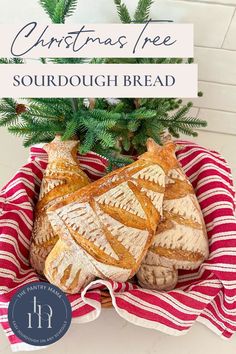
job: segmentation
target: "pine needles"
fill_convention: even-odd
[[[64,23],[66,18],[67,17],[71,16],[75,12],[77,5],[77,0],[39,0],[41,5],[53,23]]]
[[[153,5],[153,0],[139,0],[137,8],[134,15],[134,21],[138,23],[142,23],[146,21],[148,21],[151,7],[152,3]]]
[[[182,102],[171,99],[140,99],[136,108],[133,99],[120,99],[116,104],[110,103],[105,99],[97,99],[93,109],[86,107],[85,102],[81,99],[75,99],[77,108],[76,113],[72,105],[70,99],[43,98],[45,99],[29,99],[27,105],[21,104],[12,99],[2,99],[0,105],[0,126],[7,126],[10,132],[25,137],[24,145],[27,146],[44,141],[51,141],[56,134],[61,134],[64,140],[77,136],[80,141],[80,152],[85,153],[91,150],[110,158],[120,164],[122,159],[122,154],[134,155],[142,153],[145,149],[146,139],[151,136],[156,141],[160,143],[162,134],[164,130],[168,130],[173,136],[177,137],[182,133],[193,136],[197,135],[193,128],[206,127],[206,122],[195,118],[189,117],[187,112],[191,109],[191,104],[182,106]],[[124,164],[129,160],[124,156]]]
[[[129,23],[131,22],[131,18],[128,10],[126,5],[120,0],[114,0],[114,2],[117,8],[117,12],[122,23]]]
[[[20,58],[14,58],[10,59],[4,58],[0,58],[0,64],[23,64],[24,62],[24,60]]]
[[[11,126],[18,118],[17,109],[16,111],[17,104],[15,100],[11,98],[3,98],[0,103],[0,111],[1,115],[0,120],[0,126]]]
[[[150,11],[153,0],[139,0],[138,3],[134,16],[134,20],[132,22],[132,19],[129,13],[127,6],[120,0],[114,0],[115,6],[116,4],[118,14],[120,19],[122,23],[129,23],[131,22],[142,23],[148,20],[149,18]]]

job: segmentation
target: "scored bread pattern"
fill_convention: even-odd
[[[35,217],[32,235],[32,240],[30,250],[30,262],[34,269],[39,273],[43,273],[45,261],[46,258],[58,240],[58,235],[53,230],[46,214],[48,208],[63,199],[67,195],[84,186],[89,183],[89,179],[81,169],[78,164],[76,155],[78,142],[73,140],[67,141],[62,141],[58,135],[52,142],[44,146],[44,148],[48,154],[48,164],[43,177],[38,202],[35,209]]]
[[[146,256],[144,261],[143,261],[137,274],[137,277],[140,285],[144,288],[148,289],[163,290],[167,291],[173,289],[177,283],[178,279],[178,272],[176,268],[172,265],[170,263],[166,263],[164,258],[155,253],[149,251]]]
[[[152,242],[158,224],[161,219],[166,171],[169,169],[170,160],[173,160],[170,148],[161,148],[151,140],[148,144],[148,152],[142,155],[139,160],[130,165],[115,171],[74,193],[61,202],[49,209],[48,216],[55,232],[59,234],[60,239],[47,258],[45,265],[45,274],[49,281],[67,292],[74,293],[80,291],[90,280],[91,276],[118,281],[125,281],[133,276],[137,271],[143,258]],[[82,280],[79,273],[76,279],[71,274],[71,269],[76,274],[76,268],[80,269],[84,263],[83,270],[88,272],[87,279],[85,273]]]
[[[171,169],[167,174],[165,181],[166,186],[163,203],[163,217],[162,221],[158,226],[157,231],[150,248],[140,267],[137,275],[140,285],[147,288],[161,290],[168,290],[175,287],[177,280],[177,269],[196,269],[208,256],[208,244],[205,226],[200,208],[192,186],[185,175],[180,166]]]

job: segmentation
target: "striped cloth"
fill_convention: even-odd
[[[177,153],[178,158],[186,173],[193,185],[202,209],[207,229],[210,246],[210,258],[194,271],[180,271],[179,281],[176,289],[168,292],[160,292],[147,290],[140,288],[136,284],[97,280],[88,285],[81,294],[68,296],[73,312],[73,322],[82,323],[94,320],[101,314],[101,290],[108,289],[112,298],[114,308],[121,317],[137,325],[158,330],[173,335],[181,335],[186,333],[197,320],[202,323],[224,338],[229,338],[236,330],[236,224],[233,183],[229,167],[225,161],[218,153],[207,150],[195,144],[183,141],[177,141],[180,148]],[[47,164],[47,155],[43,149],[38,147],[32,147],[29,164],[22,167],[9,183],[4,187],[0,195],[0,321],[3,329],[10,342],[13,351],[39,349],[22,342],[17,338],[9,327],[7,316],[8,305],[13,294],[23,285],[36,281],[41,281],[38,276],[30,267],[28,259],[28,253],[33,222],[33,210],[38,193],[42,176]],[[86,171],[91,179],[95,180],[104,174],[107,161],[97,154],[90,153],[85,156],[79,156],[82,168]]]

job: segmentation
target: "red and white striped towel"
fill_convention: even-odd
[[[98,280],[91,283],[81,294],[68,296],[72,306],[74,322],[81,323],[95,320],[101,313],[101,289],[108,288],[112,297],[114,307],[118,314],[127,320],[137,325],[158,330],[173,335],[185,334],[196,321],[202,322],[216,333],[225,338],[229,338],[236,330],[236,226],[234,192],[231,174],[226,162],[218,153],[210,151],[195,144],[182,141],[177,142],[183,147],[177,153],[180,162],[193,185],[202,209],[207,229],[210,246],[210,255],[208,260],[202,264],[198,270],[180,272],[179,281],[176,289],[168,292],[161,292],[146,290],[129,283],[118,283]],[[8,305],[14,292],[25,284],[40,280],[38,276],[29,266],[28,255],[33,219],[33,209],[39,191],[40,183],[47,161],[47,155],[42,148],[33,147],[31,151],[30,162],[21,168],[9,183],[5,186],[0,194],[0,322],[10,342],[13,351],[39,349],[23,342],[15,336],[9,327],[7,316]],[[85,156],[79,156],[81,165],[93,180],[101,177],[104,173],[107,161],[94,153],[90,153]]]

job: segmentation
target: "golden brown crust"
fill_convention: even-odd
[[[166,187],[164,195],[163,210],[163,221],[157,226],[157,231],[147,255],[143,261],[137,276],[141,285],[150,288],[158,290],[168,290],[176,284],[176,269],[193,269],[199,266],[208,256],[208,245],[206,231],[204,222],[199,205],[192,186],[182,170],[176,158],[176,162],[172,164],[170,169],[167,173],[166,180]],[[161,274],[164,276],[161,282],[157,277]],[[169,145],[171,150],[173,146]]]
[[[166,212],[166,210],[163,214],[165,219],[174,221],[179,224],[182,225],[188,226],[192,228],[202,230],[204,226],[203,224],[198,222],[194,222],[192,219],[188,219],[184,217],[177,214],[170,212]]]
[[[118,221],[124,225],[128,227],[136,228],[141,230],[145,230],[147,227],[147,221],[144,219],[138,216],[114,206],[107,205],[103,204],[98,204],[102,211],[107,214],[111,216],[114,219]]]
[[[197,262],[202,261],[204,260],[204,256],[201,253],[184,250],[178,249],[172,249],[159,246],[155,247],[150,247],[150,251],[159,255],[160,256],[171,259],[182,261]]]
[[[70,234],[71,234],[78,245],[89,254],[97,261],[102,263],[129,269],[135,265],[135,261],[133,256],[128,252],[124,246],[113,237],[109,230],[104,227],[104,232],[108,241],[111,245],[114,250],[119,257],[118,260],[108,255],[92,242],[84,238],[79,234],[69,227]]]
[[[144,159],[151,160],[161,165],[166,174],[171,170],[171,169],[179,167],[179,163],[176,158],[175,155],[176,144],[172,141],[168,141],[168,142],[164,144],[164,148],[156,144],[154,140],[150,138],[147,142],[147,149],[148,151],[142,155],[141,155],[140,159]]]
[[[177,163],[172,154],[173,146],[161,147],[149,142],[150,150],[132,164],[119,169],[68,196],[57,204],[49,208],[48,215],[52,224],[66,244],[64,254],[68,261],[65,266],[76,263],[76,257],[80,254],[91,266],[91,272],[96,276],[117,281],[125,281],[136,273],[142,260],[151,244],[161,217],[165,175],[164,170]],[[53,254],[49,255],[46,262],[45,273],[46,277],[61,288],[61,279],[67,279],[68,275],[63,263],[53,266],[59,253],[56,243]],[[73,292],[81,288],[81,275],[74,283],[74,289],[66,287],[66,291]]]
[[[141,206],[146,216],[146,227],[151,233],[151,230],[154,234],[156,232],[157,226],[160,220],[160,213],[155,207],[150,200],[150,198],[145,194],[146,193],[141,191],[142,186],[141,185],[137,186],[131,181],[130,182],[129,180],[128,185],[135,195]]]
[[[46,145],[45,149],[48,153],[48,164],[43,177],[39,199],[35,209],[35,217],[30,250],[30,258],[31,264],[39,273],[43,273],[45,259],[58,240],[58,236],[52,228],[47,215],[47,211],[50,206],[57,202],[68,194],[73,192],[79,188],[88,184],[89,180],[85,173],[80,168],[78,163],[76,154],[78,143],[77,141],[70,141],[62,142],[58,136],[51,143]]]
[[[55,180],[60,181],[60,185],[56,186],[50,191],[37,203],[36,208],[36,213],[40,213],[44,208],[47,208],[48,204],[55,201],[59,198],[67,195],[75,191],[75,187],[82,188],[88,184],[88,177],[86,177],[83,171],[78,171],[78,166],[76,170],[70,175],[71,172],[67,174],[67,171],[65,171],[66,166],[64,166],[64,174],[62,171],[53,173],[53,176],[48,177],[48,176],[43,177],[46,183],[53,183]],[[48,165],[48,170],[50,170],[52,166]]]
[[[161,186],[160,184],[145,180],[138,178],[137,179],[137,185],[140,187],[142,187],[149,190],[160,193],[164,193],[165,191],[165,186]]]
[[[168,184],[167,187],[165,191],[165,200],[180,198],[184,197],[189,194],[194,194],[194,191],[192,186],[188,181],[184,181],[176,179],[173,179],[173,183]]]
[[[131,165],[120,168],[110,173],[101,179],[98,180],[89,185],[89,188],[85,187],[81,189],[70,195],[62,201],[52,206],[49,210],[52,212],[70,203],[77,201],[78,199],[82,202],[88,199],[90,195],[97,196],[101,195],[110,190],[111,186],[113,188],[125,181],[132,179],[132,176],[146,167],[153,166],[151,165],[155,164],[159,165],[165,171],[169,171],[170,168],[174,166],[178,166],[178,161],[174,158],[173,153],[176,145],[169,143],[163,148],[159,146],[150,138],[147,143],[149,151],[140,156],[139,160],[131,164]],[[154,188],[158,189],[159,185],[157,182]],[[115,177],[115,181],[112,181],[112,177]],[[146,182],[145,180],[143,185],[144,187]]]
[[[91,281],[95,279],[95,275],[94,277],[87,268],[85,263],[83,263],[83,259],[77,257],[76,264],[68,262],[68,258],[65,252],[67,248],[67,244],[63,241],[59,239],[47,258],[45,262],[45,267],[51,272],[47,272],[47,277],[50,282],[60,287],[62,290],[72,294],[78,292],[77,284],[80,280],[81,286],[85,286]],[[62,268],[62,276],[58,278],[58,273]]]
[[[52,212],[70,203],[76,202],[78,199],[81,202],[87,201],[90,196],[97,197],[105,193],[111,189],[111,187],[114,188],[124,182],[125,182],[133,177],[131,176],[140,171],[144,168],[152,165],[152,163],[144,161],[141,162],[137,161],[131,165],[120,168],[110,173],[104,177],[90,184],[88,189],[87,186],[82,188],[70,195],[62,201],[52,206],[49,211]],[[112,179],[114,176],[115,180],[113,182]]]

